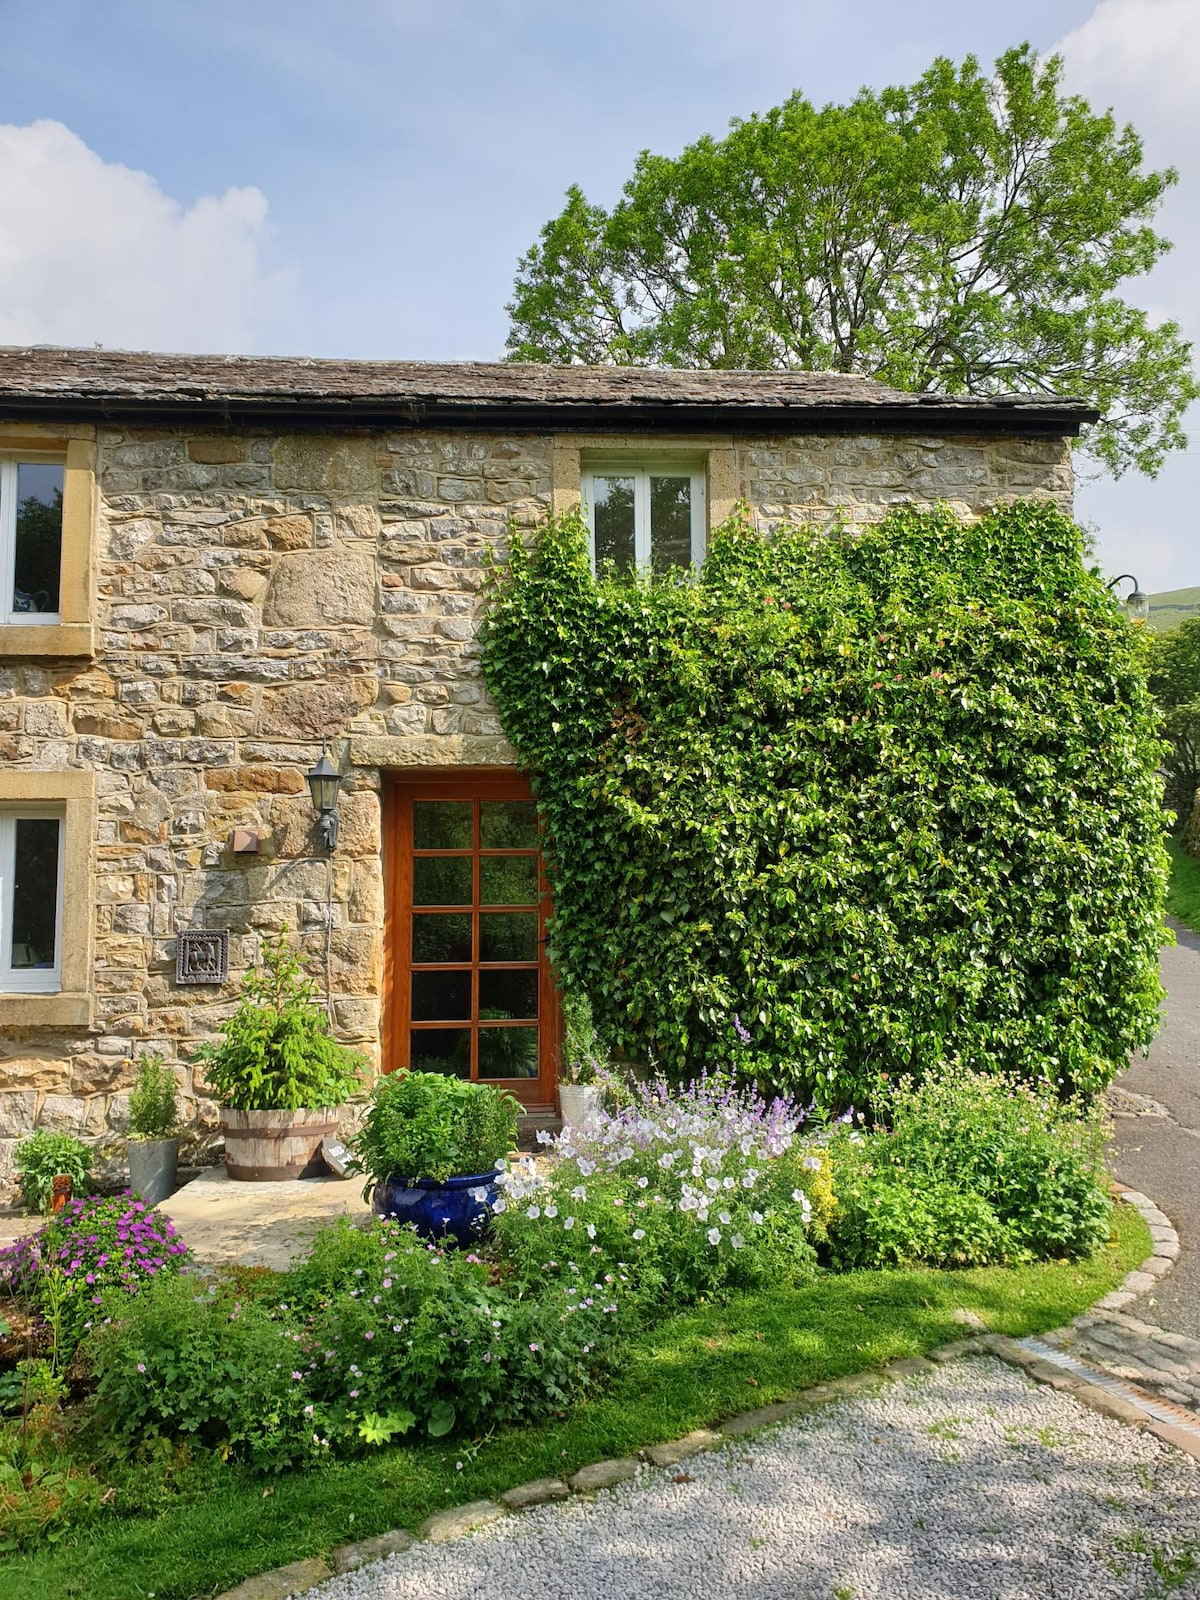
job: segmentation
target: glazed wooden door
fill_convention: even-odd
[[[527,782],[515,773],[488,773],[397,777],[390,788],[387,836],[389,1002],[387,1067],[441,1072],[506,1088],[532,1109],[554,1106],[560,1009],[545,952],[548,890],[539,853],[536,812]]]

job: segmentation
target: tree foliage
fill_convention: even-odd
[[[1147,641],[1150,671],[1150,687],[1161,713],[1168,749],[1164,762],[1165,802],[1185,831],[1185,841],[1194,854],[1200,851],[1200,824],[1193,822],[1196,795],[1200,788],[1200,618],[1192,618],[1165,635],[1150,635]]]
[[[1156,966],[1165,871],[1157,764],[1161,750],[1135,636],[1097,575],[1083,569],[1080,531],[1051,506],[1026,502],[965,525],[948,512],[901,509],[856,538],[784,529],[768,544],[737,519],[716,532],[698,582],[591,573],[581,520],[552,521],[530,552],[517,543],[498,578],[484,632],[484,667],[507,733],[530,773],[545,827],[554,904],[550,955],[565,983],[588,992],[598,1023],[617,1048],[679,1076],[727,1066],[834,1107],[861,1100],[879,1073],[922,1075],[948,1061],[1094,1092],[1154,1033],[1160,992]]]
[[[791,368],[861,373],[907,390],[979,395],[1018,392],[1083,397],[1104,413],[1087,440],[1090,450],[1118,474],[1130,465],[1154,474],[1168,449],[1185,447],[1180,416],[1196,393],[1188,344],[1174,322],[1157,325],[1114,293],[1123,280],[1148,272],[1170,246],[1149,225],[1175,172],[1145,170],[1138,134],[1061,90],[1061,59],[1042,60],[1025,44],[1001,56],[990,79],[969,56],[960,68],[941,58],[912,86],[860,92],[850,104],[817,109],[798,93],[767,113],[734,123],[723,141],[704,136],[675,159],[643,152],[613,211],[590,204],[577,186],[519,265],[508,345],[512,360],[735,368]]]

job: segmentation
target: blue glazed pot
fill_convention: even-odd
[[[482,1240],[490,1219],[492,1202],[501,1194],[495,1171],[486,1174],[457,1176],[445,1180],[419,1179],[410,1185],[396,1176],[376,1184],[372,1196],[372,1208],[376,1213],[413,1226],[424,1237],[440,1242],[450,1239],[463,1246]]]

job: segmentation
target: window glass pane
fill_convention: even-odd
[[[453,801],[415,801],[413,807],[414,833],[414,849],[469,849],[473,847],[473,803]]]
[[[412,920],[412,959],[414,963],[435,962],[470,962],[472,958],[471,937],[471,919],[469,914],[415,914]]]
[[[537,883],[537,862],[534,856],[515,856],[511,857],[480,857],[480,904],[501,905],[536,905]]]
[[[688,567],[691,563],[691,476],[652,476],[650,480],[651,558],[653,570],[660,572],[673,567]]]
[[[412,972],[412,1021],[469,1020],[471,1015],[471,971],[418,971]]]
[[[532,849],[537,847],[537,826],[536,807],[532,801],[484,801],[481,806],[481,844],[483,848],[503,848]]]
[[[537,956],[537,913],[515,913],[482,913],[480,917],[480,962],[490,962],[535,960]]]
[[[58,894],[59,820],[54,818],[18,818],[15,822],[13,882],[11,967],[15,969],[48,969],[54,967]]]
[[[530,969],[493,969],[480,971],[480,1019],[536,1019],[538,1012],[538,972]]]
[[[472,857],[435,857],[413,858],[413,905],[470,905],[472,898]]]
[[[471,1029],[413,1029],[410,1035],[410,1067],[414,1070],[440,1073],[465,1079],[470,1079],[470,1049]]]
[[[501,1027],[479,1029],[479,1062],[478,1075],[480,1079],[515,1078],[536,1078],[538,1074],[536,1027]]]
[[[597,568],[605,561],[613,561],[621,568],[633,567],[635,559],[634,530],[635,506],[635,478],[629,477],[597,476],[593,478],[595,550]]]
[[[17,467],[16,523],[12,605],[12,613],[57,613],[59,609],[62,513],[64,469],[61,465],[19,463]]]

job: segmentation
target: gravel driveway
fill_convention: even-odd
[[[965,1360],[806,1415],[800,1420],[609,1491],[513,1516],[452,1544],[426,1544],[318,1587],[314,1600],[675,1600],[1100,1600],[1200,1594],[1200,1472],[1192,1459],[1123,1424],[1103,1418],[990,1358]]]

